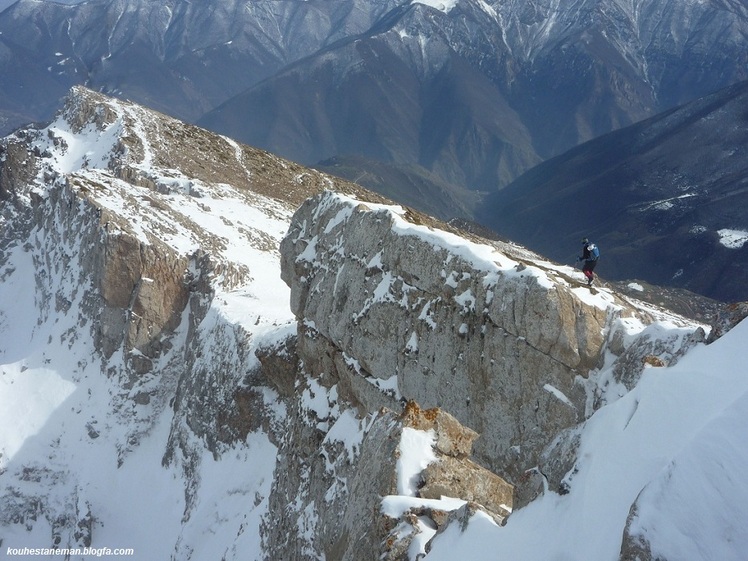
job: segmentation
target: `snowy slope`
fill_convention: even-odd
[[[428,549],[423,541],[410,557],[430,549],[427,559],[496,559],[496,551],[506,552],[507,558],[532,559],[617,559],[629,513],[640,492],[662,472],[711,417],[728,407],[734,396],[746,391],[740,367],[739,346],[719,348],[719,340],[711,346],[700,345],[672,368],[645,367],[642,381],[630,394],[622,384],[614,384],[614,356],[608,355],[604,364],[579,378],[579,382],[597,386],[608,406],[591,415],[588,421],[570,432],[582,441],[563,481],[570,492],[562,495],[549,490],[535,502],[511,514],[505,527],[499,528],[490,517],[477,513],[464,531],[458,522],[437,533]],[[361,330],[402,331],[391,338],[428,364],[432,362],[425,341],[431,331],[442,327],[434,322],[421,332],[422,340],[411,336],[412,324],[403,329],[397,319],[388,324],[385,315],[396,316],[400,307],[415,315],[429,307],[429,295],[438,294],[442,303],[453,298],[456,309],[471,301],[478,310],[483,307],[479,289],[471,291],[469,299],[455,280],[473,274],[479,286],[483,270],[502,278],[503,283],[523,282],[521,275],[533,278],[533,282],[559,292],[567,282],[578,299],[604,310],[617,306],[614,293],[604,287],[595,292],[576,286],[572,279],[581,272],[536,258],[516,247],[502,254],[488,244],[480,244],[408,221],[403,210],[390,207],[388,219],[375,205],[360,205],[337,195],[324,195],[306,212],[299,209],[293,223],[302,225],[285,238],[299,244],[295,262],[310,293],[330,294],[345,281],[345,297],[339,299],[340,317],[364,317],[355,313],[363,303],[367,319],[375,318]],[[422,254],[446,252],[440,278],[454,290],[440,293],[438,281],[426,291],[423,287],[436,275],[421,272],[426,268],[400,264],[399,279],[384,264],[403,260],[388,242],[389,228],[408,240],[409,260],[418,263]],[[613,317],[609,329],[619,321],[628,341],[618,342],[626,346],[636,338],[662,343],[687,336],[690,332],[662,313],[657,322],[647,326],[633,318]],[[353,344],[338,343],[343,351],[356,356],[372,376],[382,377],[394,371],[412,380],[416,375],[388,360],[390,337],[380,337],[379,347],[388,350],[372,358]],[[334,329],[323,316],[335,312],[318,297],[307,296],[302,308],[306,319],[335,342],[348,337],[358,343],[362,338],[350,324],[346,333]],[[456,387],[468,373],[448,377],[452,387],[440,383],[437,365],[423,385],[435,392],[448,388],[433,401],[450,404],[454,413],[469,391]],[[414,495],[413,475],[431,460],[422,436],[411,442],[422,452],[416,460],[402,455],[406,476],[400,480],[402,496]],[[385,240],[384,248],[357,238],[367,235],[359,225],[365,222],[367,212],[388,226],[371,238]],[[416,498],[387,497],[383,510],[396,518],[407,507],[425,506]],[[369,291],[358,291],[350,270],[357,259],[370,272]],[[459,319],[439,317],[439,323],[450,326],[453,340],[472,330],[459,328]],[[546,385],[541,389],[568,404],[569,399],[554,386]],[[501,409],[480,404],[477,408],[496,419]],[[495,298],[515,310],[520,308],[510,295]],[[469,275],[460,275],[460,258],[472,263]],[[386,313],[373,313],[377,302],[392,302]],[[459,348],[467,372],[470,368],[468,347]],[[500,377],[508,393],[513,386],[509,376]],[[442,261],[423,259],[435,272]],[[448,512],[461,506],[442,504],[437,507]],[[479,385],[479,392],[489,394],[491,387],[486,383]],[[347,256],[338,267],[330,256]],[[493,427],[483,438],[493,438],[500,428]],[[642,524],[650,536],[658,533],[646,523]],[[542,315],[540,305],[526,313]],[[732,358],[728,361],[717,358],[726,351]],[[741,463],[740,453],[729,464]],[[506,362],[511,353],[497,355]],[[520,258],[530,266],[517,267]],[[426,390],[418,400],[431,398]],[[534,399],[519,405],[543,403]],[[708,539],[720,540],[719,532]],[[710,363],[718,369],[713,376]],[[486,340],[496,336],[486,332]]]
[[[515,560],[555,559],[585,561],[617,560],[630,506],[637,505],[629,533],[651,543],[652,559],[699,559],[741,560],[748,549],[748,536],[744,531],[748,516],[748,488],[741,475],[748,465],[744,436],[748,417],[748,379],[745,375],[744,354],[748,325],[744,322],[712,345],[692,350],[679,364],[667,369],[649,368],[636,388],[620,400],[598,411],[581,429],[581,447],[567,496],[549,492],[527,507],[514,513],[505,527],[499,528],[484,518],[474,518],[464,532],[453,526],[435,539],[428,561],[467,558],[479,560],[496,559],[496,550]]]
[[[15,211],[5,205],[4,231],[20,230],[24,220],[30,229],[26,238],[4,240],[4,258],[0,274],[0,518],[3,548],[81,547],[92,546],[134,549],[136,559],[202,559],[222,556],[233,546],[244,559],[262,559],[258,529],[266,509],[277,449],[261,430],[224,452],[219,460],[204,444],[191,480],[186,480],[180,461],[164,462],[176,419],[170,405],[184,372],[188,337],[198,341],[218,325],[241,325],[250,348],[243,373],[257,365],[252,349],[287,334],[293,320],[288,307],[288,289],[279,281],[277,245],[286,228],[291,211],[285,203],[220,184],[210,184],[154,164],[160,145],[150,145],[142,123],[154,124],[154,115],[112,100],[108,107],[116,116],[102,128],[91,122],[80,129],[62,115],[37,135],[34,144],[45,156],[36,181],[20,193]],[[201,325],[190,326],[188,312],[175,332],[164,337],[168,350],[154,359],[154,369],[133,380],[130,360],[137,351],[121,348],[108,358],[93,344],[99,318],[92,317],[87,303],[96,291],[93,271],[85,269],[91,241],[85,217],[93,210],[99,216],[107,216],[110,235],[132,235],[145,246],[157,243],[184,257],[207,247],[224,271],[213,279],[214,295]],[[113,153],[122,157],[120,139],[134,133],[142,140],[142,157],[134,163],[160,187],[136,187],[114,176],[109,166]],[[34,221],[31,204],[48,220]],[[72,224],[65,224],[65,206],[72,208]],[[226,359],[206,354],[201,359],[207,363]],[[196,499],[186,506],[187,486]]]
[[[124,548],[136,559],[266,559],[272,532],[282,529],[285,549],[302,559],[327,558],[319,536],[333,536],[338,527],[322,522],[353,504],[361,470],[378,471],[362,452],[381,412],[357,418],[342,386],[325,387],[317,378],[293,380],[286,396],[259,375],[260,361],[254,351],[275,347],[297,331],[288,287],[280,281],[279,246],[300,196],[336,186],[333,180],[181,124],[130,104],[78,89],[58,119],[40,130],[29,129],[5,141],[1,164],[35,169],[30,183],[12,185],[13,198],[2,202],[0,260],[0,531],[2,551],[30,548]],[[708,347],[700,344],[671,368],[649,368],[631,393],[613,382],[609,362],[589,374],[607,404],[576,430],[582,438],[576,468],[567,476],[570,492],[562,496],[550,491],[511,515],[503,528],[477,510],[464,528],[453,522],[437,533],[425,520],[416,523],[422,533],[410,549],[410,559],[495,559],[498,549],[515,559],[616,560],[632,504],[637,504],[627,533],[647,540],[653,552],[670,559],[705,559],[719,550],[721,559],[737,559],[745,549],[746,488],[734,474],[745,469],[746,457],[740,445],[748,386],[740,360],[748,328],[742,324]],[[112,327],[103,311],[100,249],[116,250],[123,239],[133,241],[133,254],[155,252],[161,262],[183,263],[192,290],[175,327],[166,327],[145,344],[129,337],[136,323],[135,290],[126,306],[125,334],[112,352],[104,352],[101,333]],[[423,224],[411,223],[401,206],[366,204],[392,216],[393,231],[494,274],[536,259],[524,270],[550,291],[562,284],[587,305],[607,311],[617,300],[611,290],[574,287],[575,270],[547,262],[516,246],[511,255]],[[430,435],[403,432],[394,491],[375,508],[396,518],[424,501],[416,496],[418,472],[434,460]],[[631,318],[620,319],[624,337],[682,342],[692,330],[663,313],[648,327]],[[449,497],[429,504],[445,512],[461,508],[465,501]],[[697,503],[708,523],[696,525],[685,513]],[[350,193],[327,198],[358,208]],[[341,211],[332,227],[354,215]],[[139,277],[138,287],[162,281]],[[364,518],[357,527],[374,531]],[[542,390],[561,398],[555,387]],[[75,552],[71,560],[91,558]]]

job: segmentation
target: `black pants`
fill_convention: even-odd
[[[594,279],[594,274],[593,272],[598,260],[590,260],[586,261],[585,260],[582,270],[586,277],[590,280]]]

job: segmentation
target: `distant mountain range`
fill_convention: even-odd
[[[7,132],[20,122],[47,119],[72,84],[79,83],[138,102],[306,164],[349,156],[416,168],[460,189],[493,192],[541,161],[591,139],[748,77],[748,8],[737,0],[583,0],[567,4],[552,0],[467,0],[400,2],[395,0],[255,1],[223,0],[219,2],[93,0],[77,4],[22,0],[0,12],[1,132]]]
[[[203,125],[308,164],[336,155],[353,154],[387,162],[419,164],[448,182],[468,189],[493,192],[537,163],[585,141],[746,78],[748,13],[742,4],[658,0],[653,2],[585,1],[572,3],[515,1],[490,3],[474,0],[440,3],[405,3],[390,11],[365,33],[350,36],[286,68],[221,105],[198,121]]]
[[[274,74],[290,63],[317,51],[327,43],[351,33],[361,33],[370,27],[373,19],[394,6],[394,2],[359,2],[355,0],[334,0],[322,2],[291,2],[225,0],[194,3],[182,0],[155,2],[147,0],[95,0],[68,5],[49,1],[21,0],[0,13],[0,68],[5,78],[0,86],[0,106],[4,112],[15,112],[30,120],[48,119],[72,84],[82,84],[139,102],[183,119],[194,121],[207,111],[254,84]]]
[[[571,262],[579,252],[581,236],[588,236],[597,242],[603,254],[598,268],[602,275],[612,279],[640,278],[656,284],[680,287],[725,301],[748,300],[748,84],[747,80],[684,106],[584,144],[529,171],[506,188],[488,198],[479,211],[479,220],[499,233],[561,262]]]
[[[581,234],[594,236],[605,250],[601,274],[612,279],[635,278],[682,287],[722,299],[747,299],[741,232],[747,231],[742,192],[744,135],[733,126],[744,121],[740,106],[744,84],[674,112],[672,108],[748,79],[748,6],[738,0],[582,0],[568,4],[553,0],[463,0],[407,2],[392,0],[187,1],[101,0],[57,2],[22,0],[11,5],[5,0],[0,19],[0,134],[29,121],[46,121],[74,83],[134,101],[364,185],[402,203],[444,219],[476,220],[564,262],[572,256]],[[571,153],[565,151],[602,136]]]

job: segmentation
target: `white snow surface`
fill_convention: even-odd
[[[748,232],[742,230],[726,229],[721,229],[717,232],[720,238],[720,243],[724,246],[730,249],[741,249],[748,241]]]
[[[72,297],[69,311],[41,313],[33,291],[36,275],[29,248],[20,243],[10,250],[0,276],[0,494],[41,498],[49,512],[68,512],[71,504],[96,513],[96,546],[134,548],[136,559],[263,559],[259,525],[266,513],[277,452],[265,433],[257,432],[217,458],[206,450],[195,474],[197,500],[185,519],[185,490],[180,469],[162,462],[174,412],[162,402],[138,406],[124,399],[116,377],[104,377],[102,360],[77,324],[85,287],[66,285],[71,277],[62,275],[49,281]],[[630,507],[638,500],[631,530],[650,541],[654,553],[668,559],[744,559],[748,546],[748,485],[742,475],[748,467],[745,434],[748,427],[748,382],[744,362],[748,325],[745,321],[710,346],[696,346],[672,368],[647,368],[636,388],[595,412],[580,429],[581,443],[575,474],[569,476],[570,492],[562,496],[548,491],[525,508],[514,511],[503,528],[479,512],[464,529],[453,523],[438,535],[424,525],[409,554],[429,560],[495,560],[498,554],[512,560],[616,561]],[[249,271],[240,282],[218,282],[207,322],[241,325],[251,336],[251,345],[276,342],[294,328],[287,287],[279,280],[279,255],[256,242],[279,241],[289,225],[290,210],[270,200],[237,193],[228,186],[195,184],[173,172],[151,170],[175,188],[159,193],[120,182],[95,167],[105,160],[121,121],[107,131],[85,130],[76,136],[59,121],[50,127],[69,144],[67,153],[56,152],[52,143],[39,147],[54,152],[60,171],[80,173],[109,187],[96,194],[96,202],[126,219],[143,242],[156,238],[185,254],[201,246],[196,230],[223,242],[215,248],[223,259]],[[384,207],[396,219],[393,228],[398,234],[418,236],[465,259],[484,274],[487,287],[499,277],[531,277],[545,287],[582,273],[544,261],[520,270],[517,263],[491,247],[405,221],[401,207]],[[433,434],[404,428],[398,463],[398,496],[383,499],[383,512],[401,513],[421,501],[415,495],[419,472],[433,460]],[[334,404],[338,394],[310,383],[301,396],[303,406],[317,414],[330,442],[340,442],[350,459],[357,454],[366,426]],[[48,547],[52,528],[42,518],[30,527],[3,519],[1,548]],[[571,288],[578,297],[605,310],[614,301],[609,291]],[[653,337],[680,336],[679,327],[664,320],[647,328]],[[307,505],[300,528],[311,541],[316,514]],[[146,194],[163,204],[151,206],[147,215],[134,202]],[[270,389],[265,404],[281,417],[285,412]],[[448,511],[461,506],[460,500],[446,498],[436,504]],[[630,336],[646,330],[634,320],[625,319]],[[105,366],[123,369],[123,357],[115,354]],[[188,328],[185,321],[174,336],[175,349]],[[469,309],[473,295],[461,293],[458,303]],[[130,446],[133,432],[128,422],[139,423],[137,443]],[[566,397],[550,385],[544,389],[562,400]],[[26,480],[17,474],[27,468],[31,470]],[[42,195],[47,187],[40,183],[35,189]],[[427,554],[424,540],[434,538]]]
[[[94,348],[88,323],[78,324],[88,286],[76,284],[82,275],[75,259],[87,249],[73,235],[65,247],[44,246],[48,233],[37,227],[29,238],[9,247],[0,273],[0,499],[31,515],[36,500],[43,511],[25,522],[0,511],[1,556],[17,548],[50,548],[53,530],[48,520],[74,512],[83,517],[88,510],[94,514],[92,547],[133,549],[132,559],[263,559],[260,523],[266,514],[277,450],[263,431],[255,432],[216,458],[206,447],[197,462],[191,483],[186,482],[180,462],[163,463],[175,411],[169,406],[177,382],[159,368],[177,361],[188,327],[187,315],[171,339],[172,347],[153,364],[156,375],[142,377],[131,393],[122,383],[125,362],[120,350],[106,361]],[[37,146],[51,155],[46,160],[58,173],[71,174],[102,186],[88,195],[96,204],[118,216],[143,244],[162,243],[185,256],[209,242],[216,260],[242,273],[232,276],[227,266],[214,280],[215,294],[204,322],[191,328],[206,335],[217,325],[241,325],[247,334],[250,358],[256,346],[270,345],[295,331],[295,320],[289,306],[289,289],[280,279],[278,244],[288,228],[292,209],[266,198],[218,184],[207,185],[181,175],[178,171],[151,168],[151,148],[146,144],[142,167],[164,189],[137,187],[113,177],[106,166],[128,115],[139,112],[139,108],[111,101],[120,118],[102,132],[90,126],[76,133],[60,118],[39,135]],[[58,311],[35,290],[40,278],[32,257],[48,254],[53,265],[70,256],[73,267],[52,267],[43,278],[53,292],[70,299],[70,309]],[[269,389],[263,394],[270,415],[284,415],[276,395]],[[30,190],[46,202],[49,191],[61,187],[47,184],[41,176]],[[132,399],[138,391],[157,390],[148,404],[138,404]],[[207,364],[222,362],[209,346],[201,359]],[[60,548],[76,547],[73,537],[64,531]],[[52,559],[59,555],[14,556],[18,559]],[[187,510],[187,484],[196,498]],[[73,561],[92,558],[88,555],[71,555]],[[50,136],[65,140],[55,144]]]
[[[441,11],[445,13],[449,13],[458,3],[459,0],[414,0],[413,3],[416,4],[422,4],[433,8]]]
[[[397,461],[398,483],[398,494],[405,496],[416,496],[420,473],[432,462],[437,460],[433,448],[437,436],[433,430],[425,431],[404,427],[402,433],[400,447],[400,456]]]
[[[638,500],[632,532],[646,538],[652,544],[653,558],[743,560],[748,549],[748,487],[742,475],[748,466],[745,436],[748,425],[748,378],[745,374],[744,350],[748,335],[748,322],[743,322],[714,344],[695,348],[673,368],[648,368],[636,388],[617,401],[597,411],[584,425],[579,458],[568,495],[548,492],[523,509],[515,511],[501,529],[482,519],[473,519],[464,532],[454,525],[435,538],[432,551],[424,558],[430,561],[461,559],[494,560],[499,550],[506,559],[534,561],[540,559],[591,561],[618,561],[622,534],[630,508]]]

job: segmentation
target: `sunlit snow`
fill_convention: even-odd
[[[748,454],[744,442],[748,412],[748,381],[743,364],[745,342],[748,338],[748,325],[745,321],[712,346],[696,348],[675,366],[666,369],[648,368],[638,386],[623,398],[597,411],[585,425],[570,492],[564,496],[549,492],[509,517],[507,525],[500,528],[474,518],[463,533],[456,525],[436,537],[431,552],[424,558],[429,561],[461,559],[495,560],[497,550],[509,559],[533,561],[543,559],[594,561],[618,561],[622,534],[632,504],[639,498],[638,513],[631,530],[644,532],[653,545],[653,553],[668,559],[698,559],[743,560],[748,549],[748,534],[741,530],[748,519],[748,487],[739,476],[748,466]]]
[[[748,232],[740,230],[726,229],[722,229],[717,232],[720,237],[720,243],[724,246],[730,249],[741,249],[748,241]]]
[[[412,2],[425,5],[447,13],[448,13],[457,5],[459,0],[415,0]]]
[[[162,389],[162,399],[138,405],[110,372],[125,371],[121,351],[105,362],[93,349],[89,325],[78,324],[88,285],[78,286],[78,270],[49,270],[45,281],[70,299],[64,312],[35,296],[38,271],[32,257],[59,251],[72,259],[84,249],[75,238],[64,248],[44,246],[45,230],[31,233],[39,245],[19,243],[6,248],[7,265],[0,273],[0,478],[5,496],[42,497],[49,512],[63,514],[72,508],[96,513],[96,540],[99,545],[136,548],[137,559],[204,558],[263,559],[260,523],[267,514],[278,448],[261,429],[218,457],[198,442],[193,443],[201,452],[194,467],[194,502],[189,505],[182,470],[163,460],[175,413],[168,403],[177,381],[158,378],[139,381]],[[568,476],[570,492],[564,496],[548,491],[526,507],[515,511],[503,528],[479,511],[464,528],[452,523],[441,534],[421,520],[419,537],[411,543],[410,559],[495,561],[498,554],[511,560],[616,561],[632,504],[638,503],[630,531],[647,536],[655,555],[670,559],[743,560],[748,549],[748,487],[741,476],[747,467],[748,378],[744,363],[748,324],[742,323],[712,345],[697,345],[672,368],[646,368],[639,384],[630,392],[615,382],[607,363],[590,375],[590,382],[607,387],[606,404],[579,427],[580,445],[577,463]],[[162,361],[180,360],[179,351],[190,329],[209,337],[219,325],[240,326],[247,335],[249,368],[254,365],[254,348],[279,342],[296,330],[288,286],[279,280],[280,262],[277,246],[288,228],[292,211],[267,198],[245,196],[224,185],[204,185],[170,170],[150,170],[164,188],[162,193],[116,179],[102,169],[125,122],[120,118],[102,132],[90,127],[75,134],[59,119],[48,130],[64,143],[64,150],[42,134],[37,148],[50,151],[54,168],[61,173],[75,172],[108,187],[90,197],[125,221],[143,244],[157,238],[182,255],[195,251],[209,235],[221,260],[242,272],[234,280],[226,270],[216,280],[216,290],[203,323],[192,327],[185,317]],[[581,271],[538,259],[528,266],[503,254],[495,248],[405,220],[403,207],[367,204],[373,211],[389,214],[396,235],[413,236],[474,266],[488,294],[498,282],[533,282],[548,288],[566,286],[580,299],[604,311],[616,304],[611,290],[580,287]],[[395,519],[412,507],[427,506],[449,511],[465,504],[460,498],[429,500],[416,497],[421,471],[435,460],[433,431],[403,430],[397,461],[397,495],[383,497],[381,510]],[[298,388],[299,404],[325,434],[323,444],[338,444],[350,462],[359,452],[369,423],[340,408],[338,390],[310,379]],[[688,333],[664,312],[646,309],[659,320],[648,327],[632,317],[614,319],[624,345],[634,337],[683,338]],[[52,528],[42,517],[30,528],[10,520],[3,525],[2,548],[48,546]],[[310,504],[298,514],[299,537],[312,543],[318,505]],[[330,193],[327,203],[350,202],[326,227],[328,232],[346,222],[359,201]],[[288,414],[271,388],[264,388],[264,407],[278,420]],[[739,249],[748,239],[747,231],[719,230],[723,245]],[[395,275],[389,271],[370,298],[392,300]],[[366,379],[399,399],[398,372],[386,379]],[[451,297],[466,313],[475,311],[475,294],[465,290]],[[428,301],[412,313],[433,328],[437,327]],[[457,287],[464,276],[444,263],[444,285]],[[403,343],[403,352],[417,353],[420,342],[414,331]],[[160,202],[144,211],[135,203],[145,194]],[[549,383],[542,389],[566,404],[570,399]],[[300,258],[316,262],[318,248],[311,242]],[[207,365],[222,358],[207,345],[202,359]],[[152,164],[153,152],[145,145],[143,166]],[[380,253],[367,263],[372,269],[383,266]],[[355,359],[344,357],[350,367],[361,371]],[[50,185],[35,186],[42,199]],[[435,7],[449,11],[453,1]]]

